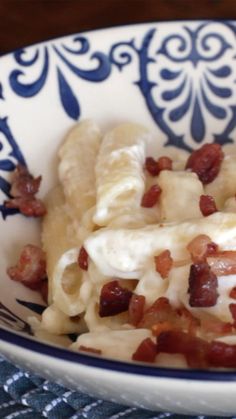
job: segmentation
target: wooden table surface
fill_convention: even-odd
[[[50,38],[91,29],[128,23],[143,22],[158,20],[185,19],[200,18],[232,18],[236,18],[236,0],[0,0],[0,53],[4,53],[29,44]]]

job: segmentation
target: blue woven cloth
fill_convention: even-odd
[[[42,418],[59,419],[69,418],[74,419],[161,419],[169,418],[172,419],[183,419],[183,415],[179,415],[168,413],[163,413],[153,412],[141,409],[119,405],[114,403],[96,399],[84,394],[75,391],[71,391],[54,383],[48,381],[36,375],[20,369],[10,363],[4,358],[0,356],[0,418],[11,419],[38,419]],[[211,417],[187,415],[186,418],[191,419],[207,419]]]

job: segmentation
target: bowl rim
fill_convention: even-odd
[[[180,380],[223,382],[232,382],[236,381],[236,371],[221,370],[221,371],[214,370],[192,369],[161,367],[140,363],[128,362],[99,357],[91,354],[87,354],[79,352],[75,352],[55,345],[37,341],[14,331],[8,330],[0,326],[0,340],[12,345],[34,352],[36,354],[63,360],[72,363],[77,363],[87,367],[97,368],[124,374],[131,374],[149,377],[162,378]],[[226,23],[224,22],[236,23],[236,19],[226,18],[206,18],[187,19],[183,18],[168,20],[153,20],[141,22],[134,22],[126,24],[120,24],[85,30],[76,32],[68,33],[50,37],[43,40],[24,45],[11,51],[0,54],[0,61],[16,53],[17,51],[36,46],[35,47],[68,37],[72,37],[78,35],[87,35],[94,32],[108,31],[114,29],[136,27],[146,25],[177,23],[194,23],[198,22],[209,23]]]
[[[47,37],[43,40],[38,41],[27,44],[6,52],[0,55],[0,60],[6,57],[11,55],[20,50],[24,50],[24,49],[59,40],[63,38],[76,36],[77,35],[87,35],[94,32],[98,32],[115,29],[124,28],[136,27],[146,25],[179,23],[195,23],[199,22],[208,23],[225,23],[227,22],[236,24],[236,18],[232,19],[233,18],[213,18],[205,17],[203,18],[195,18],[187,19],[183,18],[173,19],[161,19],[149,20],[142,22],[135,22],[124,24],[115,24],[110,26],[106,26],[97,28],[84,30],[76,32],[66,33],[56,36],[51,36]]]
[[[231,382],[236,381],[236,371],[223,371],[196,369],[185,369],[177,368],[161,367],[140,363],[128,362],[99,357],[94,355],[77,352],[51,344],[44,343],[21,335],[13,331],[4,330],[0,326],[0,340],[7,342],[23,349],[29,350],[39,355],[47,356],[56,359],[60,359],[72,363],[77,363],[87,367],[97,368],[118,373],[139,375],[147,377],[188,380],[195,381],[208,381],[219,382],[226,381]]]

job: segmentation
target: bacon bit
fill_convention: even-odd
[[[163,279],[167,278],[171,269],[173,265],[173,260],[171,256],[171,254],[169,250],[165,250],[157,256],[154,256],[156,271],[160,274]]]
[[[219,320],[214,317],[209,315],[210,316],[201,320],[201,328],[204,332],[208,333],[212,333],[218,335],[226,335],[232,333],[233,329],[233,325],[230,323],[223,322]]]
[[[11,188],[10,193],[13,198],[7,201],[3,204],[8,208],[18,209],[23,215],[27,216],[40,217],[46,214],[46,209],[42,201],[36,198],[35,195],[38,192],[41,181],[41,176],[35,178],[31,175],[26,167],[22,165],[18,165],[13,173],[12,178],[12,184]]]
[[[145,311],[142,319],[138,325],[138,327],[151,329],[154,325],[158,324],[158,323],[167,321],[173,323],[175,322],[176,318],[176,313],[172,306],[171,306],[169,301],[168,299],[164,297],[160,297]]]
[[[159,169],[157,161],[153,158],[151,157],[147,157],[145,163],[145,167],[148,172],[151,176],[157,176],[159,173]]]
[[[153,363],[157,354],[156,345],[151,339],[152,338],[145,338],[140,344],[132,356],[132,360],[143,362],[148,362]]]
[[[227,275],[236,274],[236,251],[219,251],[215,254],[212,254],[211,256],[207,258],[207,261],[212,271],[213,272],[214,272],[216,276],[222,276]]]
[[[223,158],[224,158],[224,154],[219,144],[204,144],[201,148],[197,150],[192,152],[192,153],[188,159],[185,168],[188,169],[196,173],[203,184],[207,184],[211,182],[215,179],[219,172]]]
[[[206,262],[202,262],[195,264],[191,265],[190,269],[189,282],[189,286],[188,293],[190,294],[189,303],[191,307],[210,307],[215,305],[217,301],[218,295],[217,291],[218,283],[216,275],[211,270],[209,266]]]
[[[88,269],[88,254],[85,248],[82,246],[79,253],[78,260],[78,264],[81,269],[87,271]]]
[[[30,196],[34,195],[38,192],[42,177],[40,176],[36,178],[33,177],[25,166],[18,164],[20,165],[17,165],[12,175],[12,183],[10,192],[11,196],[16,197]]]
[[[142,319],[138,325],[139,328],[147,328],[152,330],[154,334],[158,333],[158,332],[162,327],[170,329],[179,329],[188,331],[191,334],[196,334],[197,329],[200,325],[200,321],[196,318],[184,307],[176,309],[172,307],[168,299],[164,297],[160,297],[145,311]]]
[[[42,282],[46,280],[46,265],[45,254],[39,247],[32,245],[26,245],[23,249],[18,262],[16,266],[8,268],[7,272],[9,276],[12,280],[20,282],[27,287],[33,289],[38,289],[42,286]]]
[[[143,316],[144,309],[145,303],[145,296],[133,294],[130,300],[129,307],[128,312],[129,310],[129,323],[133,325],[133,326],[137,326],[138,324],[141,320]]]
[[[145,163],[145,167],[151,176],[156,176],[163,170],[172,170],[172,159],[166,156],[161,156],[157,161],[153,158],[151,157],[147,157]]]
[[[200,197],[199,206],[203,216],[208,216],[218,211],[216,206],[215,201],[213,197],[209,195],[201,195]]]
[[[228,335],[228,334],[232,333],[235,327],[234,324],[232,324],[228,322],[222,322],[221,326],[219,323],[218,333],[217,331],[216,333]]]
[[[87,347],[83,345],[80,345],[78,349],[81,351],[86,352],[92,353],[94,354],[101,355],[102,353],[103,352],[99,349],[96,349],[91,347]]]
[[[156,184],[154,185],[152,185],[148,191],[144,194],[141,202],[141,206],[146,208],[150,208],[154,206],[158,201],[161,193],[161,188]]]
[[[99,312],[100,317],[114,316],[115,315],[123,312],[128,310],[131,297],[133,293],[129,290],[120,286],[117,280],[114,280],[104,285],[101,291],[100,297]]]
[[[218,245],[216,243],[212,242],[210,243],[208,243],[207,246],[206,256],[216,255],[218,251]]]
[[[24,215],[30,217],[40,217],[45,215],[46,213],[46,209],[43,202],[41,200],[33,198],[32,199],[26,198],[14,198],[12,199],[4,202],[5,207],[8,208],[12,208],[17,209]]]
[[[233,319],[234,321],[234,325],[236,322],[236,304],[232,303],[230,305],[229,303],[229,308]]]
[[[236,367],[236,345],[230,345],[223,342],[218,341],[214,341],[209,344],[209,347],[207,357],[208,364],[213,367],[234,368]]]
[[[157,352],[163,352],[171,354],[178,353],[184,355],[189,367],[196,368],[215,367],[232,368],[236,368],[236,345],[231,345],[217,341],[208,342],[200,338],[191,336],[183,332],[174,330],[163,332],[157,337]]]
[[[170,159],[170,158],[166,156],[163,156],[159,158],[157,162],[158,168],[160,173],[163,170],[172,170],[172,159]]]
[[[191,335],[181,331],[172,330],[163,332],[157,337],[157,352],[163,352],[171,354],[175,354],[178,353],[184,355],[189,367],[195,368],[196,367],[201,368],[207,366],[207,357],[209,344],[202,339]]]
[[[160,322],[152,326],[151,331],[152,329],[152,334],[157,337],[161,333],[166,331],[173,330],[174,328],[173,324],[167,321],[163,321],[165,322]]]
[[[233,299],[236,299],[236,287],[233,287],[230,292],[229,297]]]
[[[196,237],[187,245],[187,249],[191,255],[192,261],[195,263],[201,262],[206,260],[206,257],[215,253],[218,251],[218,245],[211,241],[211,240],[209,236],[202,234]]]

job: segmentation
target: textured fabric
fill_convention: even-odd
[[[177,415],[169,413],[160,413],[119,405],[114,403],[96,399],[84,394],[75,391],[71,391],[55,383],[50,382],[38,376],[25,371],[21,370],[10,363],[4,358],[0,356],[0,419],[38,419],[42,418],[59,419],[63,419],[67,418],[72,419],[138,419],[183,419],[183,415]],[[186,418],[191,419],[207,419],[211,417],[187,415]]]

